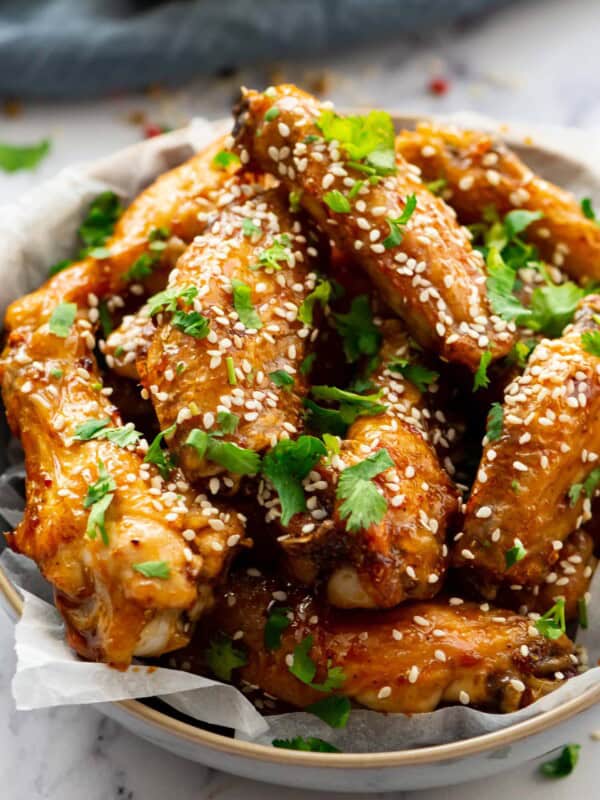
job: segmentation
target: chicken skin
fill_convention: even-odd
[[[380,365],[370,378],[380,395],[378,399],[382,412],[358,417],[350,427],[340,447],[340,452],[317,465],[305,484],[309,496],[307,512],[295,515],[279,539],[286,555],[288,566],[297,579],[310,584],[321,578],[326,578],[328,600],[335,606],[346,608],[388,608],[410,599],[424,599],[436,595],[442,586],[446,565],[445,537],[448,524],[457,509],[456,492],[427,439],[427,423],[420,392],[415,385],[389,367],[408,357],[408,336],[398,320],[388,320],[381,325],[383,344],[380,353]],[[379,521],[365,528],[354,526],[344,513],[345,503],[335,494],[345,469],[378,456],[383,450],[390,459],[389,467],[373,478],[378,491],[385,501],[385,512]],[[269,507],[267,519],[273,519],[277,512],[268,484],[263,486],[258,498],[260,503]]]
[[[194,298],[186,307],[194,311],[159,312],[158,325],[145,361],[143,381],[152,399],[162,430],[174,424],[178,426],[169,444],[185,474],[192,479],[223,475],[224,486],[231,488],[241,472],[225,464],[205,437],[215,437],[252,453],[261,453],[282,438],[297,434],[302,427],[302,402],[308,387],[300,368],[318,331],[298,320],[299,309],[316,284],[317,249],[309,243],[308,232],[273,189],[223,211],[206,234],[196,239],[179,260],[169,279],[168,292],[182,295],[191,290]],[[194,319],[204,327],[198,332],[186,330],[185,319]],[[221,429],[219,419],[223,414],[234,423],[226,432]],[[207,445],[203,450],[192,443],[197,440]]]
[[[185,483],[165,485],[153,466],[143,463],[144,444],[131,426],[124,428],[118,412],[103,391],[94,356],[90,321],[79,317],[67,331],[56,333],[46,323],[34,331],[24,327],[10,334],[0,365],[3,396],[11,429],[21,440],[25,451],[27,501],[24,519],[8,539],[14,549],[35,560],[55,589],[57,606],[66,620],[70,645],[85,657],[125,667],[134,655],[156,655],[180,647],[190,639],[193,621],[212,604],[212,587],[234,552],[228,545],[243,538],[244,522],[231,511],[219,509],[204,498],[196,498]]]
[[[105,357],[108,367],[118,375],[135,381],[139,381],[138,361],[145,361],[154,333],[156,329],[148,305],[144,304],[136,313],[124,316],[119,326],[113,331],[101,345],[101,349]]]
[[[595,466],[600,450],[600,429],[597,424],[600,407],[600,358],[586,348],[586,334],[597,333],[600,296],[590,295],[581,301],[573,324],[566,328],[561,338],[542,341],[535,349],[522,376],[512,382],[505,392],[501,431],[486,441],[478,474],[467,505],[463,532],[455,537],[452,561],[476,582],[479,590],[486,598],[494,599],[500,585],[536,586],[556,579],[555,565],[560,560],[565,539],[591,517],[591,501],[597,484]]]
[[[413,167],[400,158],[394,172],[393,130],[391,134],[391,164],[379,170],[385,174],[380,177],[373,166],[350,159],[346,144],[327,134],[323,116],[332,113],[310,96],[292,86],[280,86],[261,93],[246,90],[237,109],[234,136],[242,160],[249,159],[260,168],[277,176],[288,190],[296,193],[301,203],[340,250],[355,260],[368,274],[389,305],[402,317],[420,344],[438,353],[443,359],[463,363],[475,372],[485,351],[495,359],[511,350],[514,326],[493,315],[486,293],[484,264],[481,255],[471,248],[468,233],[457,224],[454,214],[442,200],[433,196],[421,182]],[[377,148],[367,156],[379,163]]]
[[[268,695],[304,709],[328,695],[312,687],[316,683],[323,686],[328,675],[343,673],[334,691],[365,707],[384,712],[420,713],[432,711],[444,704],[462,704],[497,712],[512,712],[548,693],[576,671],[577,661],[572,644],[564,634],[553,641],[540,634],[528,618],[497,609],[483,611],[475,604],[441,597],[433,601],[412,603],[384,612],[338,612],[280,580],[236,574],[231,580],[202,633],[204,643],[212,625],[213,637],[223,634],[233,638],[243,666],[235,671],[234,681],[257,687]],[[311,636],[308,655],[317,667],[312,686],[292,675],[295,648]],[[265,644],[265,624],[277,603],[289,621],[281,636],[280,645],[270,650]],[[200,670],[200,664],[192,662],[192,669]]]
[[[10,331],[28,323],[31,318],[40,321],[48,318],[57,304],[66,301],[85,306],[91,298],[105,298],[119,306],[123,303],[121,295],[129,285],[147,284],[149,291],[157,291],[164,283],[165,271],[171,268],[187,243],[206,226],[206,216],[215,209],[215,198],[225,198],[224,186],[236,184],[237,178],[213,165],[213,160],[224,144],[222,138],[178,167],[162,175],[136,198],[123,214],[117,223],[113,234],[106,245],[111,257],[98,259],[90,256],[68,267],[51,278],[39,289],[11,304],[5,317],[5,328]]]
[[[576,199],[568,192],[534,174],[507,146],[488,134],[420,123],[414,131],[403,131],[396,139],[397,150],[401,157],[418,166],[425,181],[444,181],[443,195],[457,212],[459,220],[465,224],[479,222],[484,209],[492,205],[501,216],[516,208],[542,213],[542,217],[527,228],[527,239],[537,246],[543,258],[566,271],[571,277],[583,283],[600,280],[600,228],[595,220],[586,217]]]

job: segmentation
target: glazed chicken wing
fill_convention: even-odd
[[[430,123],[420,123],[414,131],[403,131],[396,141],[397,150],[402,157],[420,168],[423,179],[427,181],[444,180],[443,195],[456,210],[461,223],[478,223],[486,207],[493,206],[501,216],[516,208],[541,212],[542,218],[528,226],[526,238],[536,244],[544,258],[583,283],[600,280],[600,228],[595,220],[585,217],[577,200],[568,192],[534,174],[506,145],[486,133],[437,126]]]
[[[492,314],[486,293],[484,265],[480,254],[471,248],[467,232],[456,223],[454,212],[425,188],[412,167],[401,159],[393,175],[393,132],[391,164],[381,170],[387,176],[378,178],[375,167],[353,161],[345,150],[346,145],[325,132],[323,117],[331,112],[313,98],[292,86],[281,86],[262,93],[246,90],[239,106],[234,133],[242,160],[249,158],[262,169],[277,175],[288,190],[295,192],[299,200],[336,245],[363,267],[394,311],[404,318],[412,334],[425,346],[439,353],[446,360],[462,362],[475,371],[484,352],[489,351],[494,359],[510,351],[513,326]],[[377,149],[368,155],[377,162]]]
[[[80,317],[65,331],[44,324],[34,331],[23,327],[11,334],[0,363],[3,396],[11,429],[21,439],[25,453],[27,500],[25,518],[9,538],[11,547],[35,560],[55,589],[57,604],[66,621],[70,645],[83,656],[124,666],[136,655],[155,655],[184,645],[190,638],[193,621],[212,603],[212,586],[223,571],[233,551],[229,545],[243,538],[243,520],[230,510],[218,508],[204,498],[195,498],[185,482],[166,486],[152,466],[143,463],[143,443],[131,426],[125,427],[103,388],[91,349],[94,342],[89,321]]]
[[[573,325],[567,328],[561,338],[542,341],[535,349],[522,376],[512,381],[505,394],[501,429],[493,438],[487,437],[477,478],[467,505],[464,532],[455,538],[453,561],[472,576],[485,597],[494,598],[501,584],[529,587],[557,580],[555,566],[562,557],[563,545],[568,536],[590,518],[592,497],[598,482],[596,462],[600,453],[600,428],[597,423],[600,412],[600,358],[586,349],[586,335],[597,333],[600,297],[590,295],[581,302]]]
[[[323,684],[331,670],[343,671],[343,680],[334,691],[366,707],[385,712],[419,713],[435,710],[439,705],[461,703],[492,711],[512,712],[548,693],[576,671],[577,661],[572,644],[564,634],[554,641],[541,635],[528,618],[497,609],[483,611],[475,604],[445,597],[425,603],[411,603],[386,612],[353,612],[333,611],[316,599],[275,579],[236,574],[211,618],[213,630],[231,636],[245,663],[235,674],[235,680],[258,688],[267,694],[303,709],[327,696],[293,676],[294,650],[311,636],[307,654],[317,667],[313,683]],[[264,640],[265,621],[273,613],[274,599],[287,611],[289,625],[282,633],[280,647],[268,650]]]
[[[428,422],[419,391],[415,385],[390,369],[391,363],[403,363],[408,355],[408,337],[398,320],[389,320],[382,325],[383,344],[380,353],[380,365],[370,379],[380,393],[378,401],[385,410],[374,415],[360,417],[350,426],[339,453],[318,465],[304,484],[309,495],[307,512],[295,515],[279,539],[286,555],[288,565],[296,579],[313,584],[319,577],[326,578],[328,599],[335,606],[349,608],[389,608],[408,599],[433,597],[440,590],[445,572],[446,550],[445,537],[448,524],[457,509],[457,497],[449,478],[427,440]],[[365,529],[355,525],[344,511],[346,504],[335,496],[345,469],[377,456],[384,449],[392,464],[373,479],[386,504],[386,510],[380,520]],[[277,512],[269,488],[265,485],[259,495],[259,502],[269,507],[268,518],[272,519]]]
[[[117,304],[122,304],[121,295],[128,285],[147,283],[150,292],[162,288],[165,273],[175,262],[185,245],[205,227],[207,215],[216,208],[216,203],[227,199],[223,188],[228,184],[235,186],[238,179],[213,165],[213,159],[223,146],[222,138],[178,167],[162,175],[136,198],[123,214],[117,223],[113,234],[105,246],[111,253],[110,258],[98,259],[89,257],[68,267],[54,276],[36,291],[14,302],[8,309],[4,326],[9,331],[26,324],[32,319],[40,321],[47,318],[58,303],[65,301],[86,305],[90,296],[97,298],[116,298]]]
[[[176,423],[178,427],[169,443],[185,473],[192,478],[215,476],[226,472],[244,474],[219,455],[217,447],[206,440],[207,435],[257,454],[300,430],[302,423],[302,400],[307,391],[307,381],[299,369],[318,331],[297,319],[300,306],[315,286],[317,250],[308,242],[308,232],[273,190],[225,209],[205,235],[198,237],[179,260],[169,279],[168,291],[183,296],[190,288],[195,297],[188,303],[182,299],[179,311],[162,313],[144,365],[144,382],[154,404],[162,430]],[[229,430],[223,432],[219,420],[221,415],[236,415]],[[206,444],[204,450],[187,441],[194,430]],[[185,321],[195,319],[201,328],[193,331]],[[225,476],[226,486],[232,487],[232,479]]]

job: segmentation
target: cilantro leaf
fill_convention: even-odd
[[[149,447],[143,462],[156,465],[162,477],[166,480],[169,476],[175,465],[172,457],[168,450],[162,450],[162,444],[163,440],[174,433],[176,429],[176,422],[163,431],[158,434],[153,440]]]
[[[273,120],[277,118],[280,114],[280,110],[276,106],[272,106],[272,107],[268,109],[264,116],[264,120],[268,122]]]
[[[89,419],[77,427],[73,438],[78,440],[85,441],[90,440],[97,437],[110,423],[110,419],[101,420]]]
[[[586,218],[597,222],[597,217],[593,207],[592,201],[590,197],[586,197],[581,200],[580,204],[582,212]]]
[[[397,246],[401,243],[403,236],[402,228],[408,222],[416,208],[417,204],[416,195],[413,193],[406,198],[405,206],[403,211],[399,217],[395,218],[386,217],[386,220],[390,229],[390,233],[383,242],[384,247],[387,249]]]
[[[71,328],[75,320],[77,312],[77,305],[74,303],[63,302],[56,306],[53,311],[49,320],[49,331],[60,338],[66,338],[69,334]]]
[[[244,651],[235,647],[232,639],[221,632],[210,643],[204,654],[206,662],[208,666],[217,678],[223,681],[231,681],[233,670],[243,666],[247,663],[247,657]]]
[[[240,420],[239,416],[233,413],[221,411],[217,415],[217,422],[218,428],[211,434],[214,436],[218,436],[230,434],[233,434],[237,428]]]
[[[581,746],[577,744],[569,744],[564,747],[560,755],[555,759],[543,763],[540,767],[541,773],[547,777],[552,778],[559,778],[564,777],[572,773],[578,762]]]
[[[350,311],[345,314],[333,314],[337,330],[343,339],[344,351],[348,362],[354,362],[362,355],[372,356],[377,354],[381,340],[381,335],[378,329],[374,324],[368,295],[360,295],[353,300]]]
[[[208,335],[210,328],[209,320],[197,311],[187,312],[178,310],[173,314],[172,321],[173,326],[185,334],[198,339],[203,339]]]
[[[488,414],[486,434],[488,442],[492,442],[496,441],[501,437],[503,429],[503,406],[499,403],[495,402],[492,405]]]
[[[105,525],[105,514],[115,495],[111,493],[106,495],[97,501],[91,506],[86,528],[86,535],[91,539],[95,539],[99,531],[103,542],[108,547],[109,541]]]
[[[542,218],[543,214],[539,211],[529,211],[525,209],[514,209],[506,214],[503,221],[504,226],[508,239],[511,240],[524,231],[534,222]]]
[[[306,504],[302,482],[321,457],[327,454],[326,448],[320,440],[312,436],[302,435],[296,440],[281,440],[264,456],[262,471],[264,476],[268,478],[275,488],[280,498],[282,511],[282,524],[286,526],[294,515],[306,509]]]
[[[284,370],[277,370],[269,373],[269,377],[274,385],[285,390],[290,391],[290,387],[294,385],[294,380],[292,376]]]
[[[294,649],[292,663],[289,667],[289,671],[297,678],[304,683],[321,692],[325,693],[333,691],[341,687],[345,681],[346,677],[341,667],[333,667],[328,663],[326,680],[322,683],[314,683],[314,678],[316,674],[317,668],[315,663],[309,654],[314,642],[313,636],[308,634]]]
[[[439,197],[447,187],[447,180],[443,177],[436,180],[429,182],[425,184],[427,189],[433,194]]]
[[[308,294],[301,304],[298,310],[298,318],[304,325],[312,326],[313,320],[314,306],[318,301],[324,308],[330,300],[332,292],[332,285],[330,281],[322,280],[315,288],[312,292]]]
[[[347,197],[338,190],[331,190],[324,195],[324,201],[329,208],[334,212],[343,214],[350,213],[351,209],[350,203]]]
[[[491,350],[485,350],[480,357],[480,362],[475,374],[474,379],[473,391],[477,391],[481,388],[488,388],[490,381],[487,371],[492,359],[492,354]]]
[[[185,306],[190,306],[198,293],[197,287],[191,285],[184,288],[174,287],[168,288],[150,297],[147,302],[149,316],[154,316],[160,312],[175,312],[178,308],[177,300],[182,300]]]
[[[405,378],[415,385],[420,392],[425,392],[431,384],[435,382],[439,377],[439,373],[418,364],[411,364],[405,359],[397,359],[389,363],[388,368],[392,371],[400,373]]]
[[[122,213],[123,208],[117,195],[111,191],[107,191],[100,194],[93,200],[83,221],[78,229],[78,235],[84,247],[79,254],[81,258],[87,255],[91,249],[103,246],[112,234],[116,223]]]
[[[582,332],[581,341],[583,349],[587,352],[595,356],[600,357],[600,330],[590,330]]]
[[[315,715],[334,728],[340,728],[345,727],[349,718],[351,707],[350,701],[347,697],[336,695],[331,695],[313,703],[304,710]]]
[[[600,482],[600,466],[591,471],[585,480],[583,484],[583,489],[588,498],[592,498],[597,489]]]
[[[382,111],[372,111],[368,114],[363,116],[341,116],[330,110],[324,110],[316,124],[327,141],[336,140],[352,160],[358,162],[365,161],[377,173],[383,175],[394,173],[396,169],[395,162],[394,139],[395,135],[393,123],[390,115]]]
[[[561,335],[564,327],[572,321],[577,305],[585,294],[585,290],[570,281],[559,285],[551,284],[535,289],[532,294],[531,307],[531,316],[526,325],[534,330],[540,331],[551,337],[557,337]]]
[[[252,219],[248,218],[244,218],[242,221],[242,232],[244,236],[249,238],[255,235],[262,235],[262,228],[258,226],[254,223]]]
[[[298,736],[291,739],[276,739],[272,741],[272,745],[278,748],[312,752],[324,752],[337,753],[341,752],[338,748],[317,737],[304,737]]]
[[[534,339],[518,340],[514,345],[507,357],[511,363],[515,363],[519,367],[524,368],[531,354],[537,345],[537,341]]]
[[[170,576],[170,568],[168,563],[164,561],[147,561],[132,565],[132,569],[149,578],[168,579]]]
[[[307,410],[308,422],[313,430],[322,434],[332,434],[338,436],[344,436],[347,430],[349,422],[344,421],[341,411],[322,407],[307,397],[303,402]]]
[[[507,568],[510,568],[516,563],[526,557],[527,552],[522,543],[517,537],[514,541],[514,546],[505,552],[505,560]]]
[[[248,329],[259,330],[262,326],[262,322],[260,317],[256,311],[252,302],[252,291],[250,286],[239,280],[233,278],[232,283],[233,301],[234,307],[242,324]]]
[[[535,622],[535,626],[539,633],[552,640],[558,639],[566,632],[565,609],[565,600],[561,596],[550,609]]]
[[[133,423],[129,423],[124,426],[115,428],[108,428],[110,420],[98,420],[90,419],[78,426],[75,430],[74,439],[82,441],[86,441],[94,439],[106,439],[116,444],[121,447],[127,447],[138,442],[142,434],[135,429]]]
[[[488,275],[486,283],[490,303],[494,312],[503,319],[507,321],[517,321],[521,324],[525,323],[532,312],[525,308],[513,293],[516,277],[515,271],[505,263],[499,251],[492,246],[488,252],[486,261]]]
[[[231,473],[243,475],[254,475],[260,471],[260,456],[253,450],[242,448],[231,442],[224,442],[216,440],[213,436],[197,428],[191,430],[186,440],[185,444],[193,447],[200,458],[204,457],[208,460],[219,464]]]
[[[65,269],[75,262],[71,259],[63,259],[50,266],[48,269],[48,277],[52,277]]]
[[[281,270],[281,262],[286,262],[289,266],[292,262],[291,240],[289,234],[282,234],[274,239],[272,245],[262,251],[259,255],[259,264],[251,269],[258,269],[262,267],[272,268],[275,272]]]
[[[37,144],[26,146],[20,146],[0,143],[0,169],[6,172],[14,172],[22,170],[27,170],[35,168],[49,153],[51,145],[50,140],[44,139]]]
[[[98,461],[98,477],[97,481],[90,485],[83,503],[85,509],[89,508],[95,503],[106,495],[116,490],[116,484],[113,478],[106,470],[102,461]]]
[[[238,155],[230,151],[225,150],[221,150],[213,157],[212,164],[216,169],[226,170],[231,166],[240,164],[240,159]]]
[[[300,365],[299,370],[301,374],[305,376],[309,374],[312,370],[312,366],[316,358],[316,353],[309,353],[303,360]]]
[[[311,392],[316,399],[339,403],[342,420],[347,424],[351,424],[359,416],[370,416],[382,413],[387,410],[387,406],[377,402],[380,396],[380,392],[370,395],[362,395],[330,386],[322,385],[312,386]]]
[[[585,596],[578,598],[577,604],[578,614],[578,623],[582,629],[587,629],[589,624],[588,617],[588,611],[587,600]]]
[[[582,483],[577,483],[571,485],[568,491],[568,495],[571,507],[575,506],[579,500],[584,487]]]
[[[155,253],[144,252],[136,259],[132,265],[123,276],[124,282],[134,282],[141,281],[153,274],[155,266],[159,259],[159,255]]]
[[[381,521],[387,509],[387,503],[385,499],[378,491],[371,479],[395,465],[386,449],[381,449],[357,464],[343,470],[340,475],[336,492],[336,499],[344,501],[338,510],[341,518],[347,520],[346,525],[348,531],[355,533]]]
[[[273,606],[269,611],[264,630],[264,641],[265,645],[268,650],[276,650],[280,648],[282,634],[290,625],[291,621],[288,615],[292,609],[285,607],[285,608]]]

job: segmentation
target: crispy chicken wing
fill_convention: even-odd
[[[511,347],[513,326],[492,314],[486,294],[484,263],[479,253],[472,250],[467,233],[456,223],[455,216],[442,200],[433,196],[422,184],[412,167],[400,157],[397,172],[373,183],[363,174],[370,167],[350,162],[343,152],[344,142],[323,139],[320,120],[325,107],[294,86],[281,86],[264,93],[245,91],[238,109],[234,134],[243,161],[249,157],[261,168],[278,176],[285,187],[299,195],[299,200],[338,247],[356,260],[367,272],[393,310],[405,319],[411,332],[421,344],[436,351],[446,360],[462,362],[475,371],[484,352],[489,350],[494,358],[505,354]],[[416,197],[416,207],[410,216],[410,195]]]
[[[600,358],[585,349],[584,333],[598,330],[597,316],[600,311],[600,296],[590,295],[581,302],[573,324],[566,329],[561,338],[542,341],[535,349],[522,376],[514,380],[505,393],[501,431],[491,440],[487,437],[477,478],[467,505],[464,532],[455,538],[453,561],[474,578],[485,597],[494,598],[501,583],[529,587],[556,580],[555,564],[562,558],[563,545],[568,536],[591,516],[591,497],[597,484],[594,471],[600,448],[600,428],[597,423],[600,407]]]
[[[463,703],[492,711],[510,712],[528,704],[552,690],[576,671],[577,660],[572,644],[565,635],[554,641],[541,636],[528,618],[496,609],[484,612],[475,604],[447,598],[409,604],[384,612],[347,612],[331,610],[317,599],[278,580],[236,574],[211,618],[213,629],[235,638],[234,645],[245,652],[246,664],[236,671],[235,679],[302,709],[326,696],[295,677],[290,671],[296,646],[312,637],[308,653],[317,668],[313,683],[324,683],[329,668],[342,668],[344,680],[336,692],[372,709],[387,712],[419,713],[431,711],[443,704]],[[290,625],[282,633],[280,648],[268,650],[264,642],[264,625],[275,600],[289,610]]]
[[[396,140],[397,149],[402,158],[419,167],[425,181],[445,180],[443,195],[456,210],[462,223],[479,222],[484,208],[493,205],[501,216],[516,208],[542,212],[543,218],[527,227],[527,238],[537,245],[543,257],[576,279],[584,282],[600,280],[600,229],[595,220],[586,218],[575,198],[568,192],[534,174],[505,144],[485,133],[438,126],[428,123],[420,123],[414,131],[403,131]]]
[[[173,265],[187,242],[205,227],[207,214],[215,209],[215,198],[226,199],[224,188],[227,184],[236,185],[237,179],[228,172],[213,166],[213,158],[224,145],[222,138],[178,167],[162,175],[136,198],[123,214],[106,246],[112,255],[104,259],[87,258],[70,266],[51,278],[36,291],[12,303],[7,312],[5,326],[9,331],[28,323],[31,318],[39,321],[48,318],[55,306],[62,301],[74,302],[81,306],[88,304],[88,298],[110,298],[114,295],[122,303],[120,296],[129,284],[147,283],[150,292],[162,288],[165,271]],[[165,248],[161,250],[152,248],[157,242]]]
[[[432,597],[440,590],[445,572],[446,551],[445,536],[449,520],[457,510],[456,492],[427,440],[428,422],[421,394],[414,384],[389,369],[390,364],[408,357],[408,338],[399,320],[389,320],[382,325],[383,343],[380,353],[380,365],[370,379],[381,392],[379,401],[387,409],[381,414],[359,417],[350,427],[339,453],[319,464],[304,484],[309,495],[307,512],[295,515],[280,538],[290,570],[301,582],[314,583],[320,576],[326,579],[329,602],[340,607],[387,608],[409,599]],[[341,512],[342,500],[335,498],[342,470],[376,455],[384,448],[394,465],[373,478],[378,490],[388,504],[381,521],[356,531]],[[262,485],[258,502],[269,507],[267,518],[271,519],[278,513],[268,485]]]
[[[46,324],[33,331],[25,328],[12,332],[0,363],[3,396],[11,429],[21,439],[26,456],[27,502],[24,520],[8,538],[12,547],[35,560],[56,591],[56,602],[66,620],[70,644],[83,656],[125,666],[134,655],[156,655],[183,645],[189,640],[192,621],[211,604],[212,587],[232,554],[230,536],[243,537],[243,521],[231,511],[216,508],[205,498],[196,498],[185,482],[165,486],[153,467],[143,463],[143,450],[131,428],[124,428],[118,413],[103,390],[91,348],[94,344],[89,321],[79,318],[64,337],[53,333]],[[81,432],[80,425],[100,422],[100,435],[95,439]]]
[[[307,391],[306,379],[299,369],[318,331],[298,320],[298,309],[316,284],[317,250],[309,243],[307,231],[289,210],[274,189],[225,209],[207,233],[195,240],[178,262],[169,279],[168,290],[177,293],[193,288],[198,293],[192,303],[197,320],[201,311],[204,327],[198,336],[185,331],[185,312],[162,313],[146,359],[144,379],[163,429],[177,423],[177,429],[168,446],[177,453],[182,470],[192,478],[216,476],[229,470],[220,459],[212,460],[210,446],[204,454],[196,447],[185,444],[192,430],[220,435],[219,414],[235,414],[238,419],[234,430],[228,430],[222,440],[259,453],[283,438],[298,433],[302,424],[302,400]],[[226,486],[232,487],[232,479],[226,477]]]

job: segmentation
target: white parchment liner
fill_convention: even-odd
[[[560,705],[600,680],[599,666],[568,681],[563,687],[521,711],[504,715],[484,713],[463,707],[453,707],[410,717],[399,714],[386,715],[366,710],[353,710],[347,728],[335,731],[313,715],[297,712],[263,718],[242,693],[231,686],[174,669],[150,669],[136,664],[124,672],[79,660],[65,644],[62,619],[51,603],[51,591],[31,562],[5,549],[1,556],[2,566],[24,595],[24,613],[15,628],[17,665],[12,687],[17,707],[23,709],[158,696],[175,708],[198,720],[233,728],[239,738],[269,743],[273,738],[306,735],[320,735],[346,752],[370,752],[400,750],[460,740],[503,728]],[[136,145],[96,163],[69,168],[9,206],[0,208],[0,316],[10,301],[41,284],[49,265],[72,254],[78,226],[88,204],[99,192],[111,188],[128,201],[159,174],[181,162],[225,129],[227,123],[196,120],[189,128]],[[600,144],[593,135],[576,130],[505,127],[474,115],[460,114],[446,119],[462,125],[498,130],[532,168],[578,195],[600,200]],[[12,443],[0,456],[0,468],[8,469],[0,478],[0,514],[9,526],[14,526],[21,517],[22,499],[14,487],[22,465],[19,449]],[[600,659],[600,610],[592,600],[589,610],[589,629],[578,633],[577,642],[588,649],[591,664]],[[595,596],[600,586],[600,571],[593,580],[592,591]],[[412,124],[412,118],[398,117],[400,124]]]

